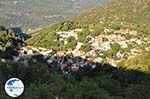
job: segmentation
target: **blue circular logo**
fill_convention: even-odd
[[[22,81],[20,79],[16,78],[12,78],[8,80],[5,85],[5,90],[7,94],[11,97],[18,97],[23,93],[24,89],[24,85]]]

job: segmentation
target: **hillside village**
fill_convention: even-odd
[[[110,64],[115,67],[118,67],[118,63],[123,60],[127,60],[141,54],[144,51],[150,51],[150,43],[149,38],[145,37],[141,37],[139,38],[136,36],[142,34],[132,30],[127,29],[123,30],[123,29],[118,30],[108,29],[104,29],[103,33],[97,36],[93,36],[89,35],[85,38],[88,40],[88,44],[90,45],[90,51],[86,52],[80,48],[85,44],[81,42],[78,42],[74,48],[69,48],[67,51],[55,50],[51,48],[47,49],[48,48],[38,47],[34,47],[30,45],[24,46],[26,47],[21,47],[18,52],[18,56],[14,56],[13,60],[17,62],[21,62],[25,65],[27,66],[30,61],[34,62],[38,61],[36,57],[37,55],[41,55],[41,59],[46,63],[50,65],[54,64],[54,61],[61,68],[63,72],[67,74],[71,71],[77,71],[80,67],[87,66],[87,65],[92,67],[92,69],[96,67],[95,63],[106,63]],[[66,31],[62,31],[56,32],[56,33],[59,38],[55,39],[54,40],[54,41],[63,42],[65,46],[67,44],[68,44],[67,38],[72,37],[73,37],[78,41],[79,38],[78,33],[82,32],[84,30],[82,29],[73,29],[75,30]],[[81,57],[81,59],[76,60],[75,57]],[[140,48],[141,44],[145,48]],[[1,59],[2,62],[6,61],[3,59]],[[68,68],[67,71],[63,71],[67,69],[64,68]],[[130,39],[129,36],[133,36]]]
[[[22,33],[21,28],[16,27],[12,27],[8,29],[0,25],[0,99],[11,99],[4,90],[6,83],[9,78],[19,78],[24,83],[25,87],[24,93],[18,99],[149,99],[150,95],[150,23],[149,17],[150,15],[150,0],[110,0],[99,7],[97,7],[83,13],[82,14],[55,24],[41,29],[37,27],[37,31],[28,30],[34,33],[30,35]],[[34,20],[26,22],[29,28],[36,17],[32,18],[31,14],[37,10],[30,11],[28,16]],[[49,11],[44,14],[40,13],[39,18],[43,20],[51,18],[52,17],[44,17],[41,15],[50,15]],[[83,2],[84,6],[89,6],[84,3],[84,1],[88,3],[94,1],[90,0],[77,0]],[[34,4],[38,3],[41,4],[45,1],[38,0],[39,2],[34,3],[33,0],[28,0]],[[25,6],[26,10],[31,9],[26,6],[31,3],[27,3]],[[57,3],[59,0],[46,0],[49,1],[53,1]],[[10,13],[6,10],[0,9],[3,12]],[[54,9],[46,9],[46,11],[51,10],[56,12]],[[16,19],[12,22],[19,23],[16,21],[21,21]],[[60,0],[63,2],[66,4],[66,0]],[[17,6],[19,2],[13,2]],[[21,9],[25,10],[21,5]],[[52,4],[55,8],[57,6]],[[15,34],[16,31],[20,33]],[[43,8],[44,5],[39,7]],[[43,9],[37,9],[38,11]],[[58,4],[62,5],[60,2]],[[75,0],[71,1],[76,2]],[[67,8],[64,8],[73,11]],[[35,12],[34,16],[36,16]],[[11,0],[4,0],[9,1]]]

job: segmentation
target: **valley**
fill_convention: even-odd
[[[6,0],[0,2],[0,12],[4,12],[0,15],[4,17],[1,22],[5,22],[0,27],[0,99],[11,99],[6,93],[4,89],[5,83],[9,78],[18,77],[24,82],[25,90],[23,94],[17,99],[149,99],[150,95],[150,21],[150,0],[111,0],[99,6],[96,6],[100,0],[54,0],[46,0],[42,2],[39,0],[25,0],[12,0],[14,1]],[[27,24],[24,29],[30,27],[26,30],[35,33],[25,34],[22,29],[20,24]],[[12,16],[12,9],[17,18]],[[10,22],[10,28],[5,25]],[[37,29],[31,29],[31,26],[35,26]],[[47,9],[47,7],[51,7],[56,9]],[[49,25],[52,18],[53,24]],[[8,4],[11,9],[7,10]],[[17,4],[17,8],[14,10],[14,8]],[[55,18],[53,17],[58,18],[58,22]],[[95,7],[91,9],[92,5]],[[6,17],[9,21],[5,20]],[[84,11],[85,8],[88,11]],[[14,23],[10,21],[11,19]]]
[[[0,3],[0,19],[1,19],[0,23],[6,26],[7,27],[20,27],[26,32],[31,32],[36,29],[46,27],[44,26],[50,25],[57,22],[61,21],[68,17],[80,14],[80,13],[93,7],[96,6],[100,5],[102,2],[102,0],[43,0],[41,3],[41,0],[1,0]]]

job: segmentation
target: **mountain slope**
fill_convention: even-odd
[[[19,49],[19,55],[12,60],[3,62],[0,61],[0,99],[10,99],[5,93],[3,89],[8,78],[17,77],[21,79],[24,83],[26,85],[26,89],[20,99],[47,99],[51,98],[54,99],[58,98],[65,99],[149,99],[150,95],[150,42],[149,27],[148,23],[149,21],[148,16],[143,14],[146,13],[149,15],[148,11],[149,7],[149,1],[143,0],[136,0],[136,6],[133,2],[133,0],[113,0],[112,2],[107,4],[103,7],[96,8],[79,16],[72,19],[61,22],[56,24],[52,26],[41,30],[32,35],[32,38],[27,40],[27,43],[31,46],[26,46]],[[133,8],[130,8],[135,5],[135,10],[139,13],[133,13]],[[122,19],[122,14],[129,15]],[[41,48],[40,46],[45,47],[47,48]]]
[[[116,0],[112,0],[112,1],[107,3],[104,5],[97,8],[95,8],[89,11],[84,13],[79,16],[69,20],[70,21],[65,21],[54,25],[46,29],[44,29],[36,33],[37,34],[30,39],[26,41],[33,46],[40,46],[44,47],[56,48],[58,47],[52,45],[62,45],[61,47],[61,49],[63,45],[59,42],[53,40],[57,38],[56,33],[56,32],[61,31],[67,31],[79,28],[86,30],[83,32],[90,32],[91,35],[98,35],[105,32],[104,31],[105,29],[109,29],[118,30],[123,29],[123,30],[127,29],[136,31],[140,33],[141,31],[143,36],[144,37],[148,37],[149,39],[150,29],[150,24],[149,26],[150,18],[150,14],[149,9],[150,11],[150,5],[149,7],[150,0],[144,0],[146,1],[140,0],[137,1],[133,0],[122,0],[124,1]],[[87,38],[86,37],[82,38],[83,39]],[[86,35],[86,33],[84,33],[85,35]]]
[[[59,50],[63,50],[67,51],[71,49],[71,50],[75,51],[84,52],[86,53],[82,56],[85,57],[94,57],[92,58],[98,57],[102,58],[103,62],[108,62],[114,65],[114,61],[118,63],[118,61],[123,60],[128,60],[128,58],[136,56],[142,53],[146,53],[150,51],[150,27],[149,22],[150,22],[149,18],[150,14],[149,12],[150,8],[149,3],[150,5],[150,0],[121,0],[123,1],[117,0],[110,0],[112,1],[108,2],[102,6],[95,8],[69,20],[64,21],[51,26],[38,32],[34,34],[32,38],[27,40],[27,43],[33,46],[40,47],[38,46]]]
[[[78,17],[77,19],[78,21],[78,18],[82,21],[83,19],[83,22],[86,21],[89,23],[94,23],[92,22],[98,23],[99,21],[110,22],[119,22],[123,21],[124,22],[128,22],[134,24],[144,25],[144,24],[149,26],[148,22],[150,13],[149,11],[150,9],[149,3],[150,5],[150,0],[121,0],[123,1],[117,0],[111,0],[111,2],[107,3],[107,4],[97,8],[93,9],[90,11],[85,13]]]

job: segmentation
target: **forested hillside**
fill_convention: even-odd
[[[17,99],[149,99],[150,95],[150,23],[150,11],[150,0],[110,0],[105,4],[99,7],[94,8],[80,15],[58,23],[32,34],[31,38],[26,40],[27,46],[23,46],[17,50],[19,56],[14,56],[13,59],[5,59],[0,56],[0,99],[12,99],[8,97],[4,91],[4,87],[5,83],[9,78],[16,77],[20,78],[24,82],[25,88],[25,92]],[[4,40],[9,41],[14,38],[7,40],[4,35]],[[3,45],[7,45],[4,41]],[[4,51],[1,52],[5,55]],[[10,47],[6,47],[6,49]]]
[[[29,41],[29,44],[41,46],[46,47],[53,47],[53,45],[49,44],[50,45],[45,45],[41,44],[44,40],[45,42],[45,44],[51,43],[45,38],[53,38],[56,37],[52,34],[56,34],[56,31],[61,31],[59,30],[65,31],[72,30],[76,28],[83,28],[89,31],[85,31],[85,34],[90,31],[90,32],[91,35],[98,35],[101,33],[103,33],[105,28],[116,30],[125,29],[135,30],[139,32],[142,32],[143,35],[148,36],[149,36],[150,26],[149,24],[150,18],[150,11],[149,13],[150,7],[149,5],[150,1],[148,0],[121,0],[123,1],[117,0],[110,0],[112,1],[108,3],[108,2],[104,5],[93,9],[84,13],[79,16],[74,18],[75,19],[70,19],[70,20],[59,23],[52,26],[50,28],[44,29],[41,31],[37,32],[37,35],[27,41]],[[37,40],[39,41],[34,41]]]
[[[103,62],[108,61],[106,60],[111,61],[105,58],[111,58],[121,65],[122,61],[126,61],[132,57],[138,57],[137,55],[143,54],[144,53],[148,53],[150,49],[150,24],[149,26],[150,18],[150,11],[149,13],[150,8],[149,3],[150,5],[150,0],[112,0],[99,7],[91,9],[91,10],[84,13],[79,16],[75,17],[72,19],[58,23],[46,29],[44,29],[36,33],[35,34],[31,39],[27,40],[27,43],[32,45],[33,46],[39,46],[48,48],[52,48],[58,50],[63,50],[68,51],[68,49],[76,50],[79,45],[83,45],[78,50],[83,51],[86,53],[94,51],[97,56],[103,58]],[[87,56],[88,58],[88,55],[84,55]]]

